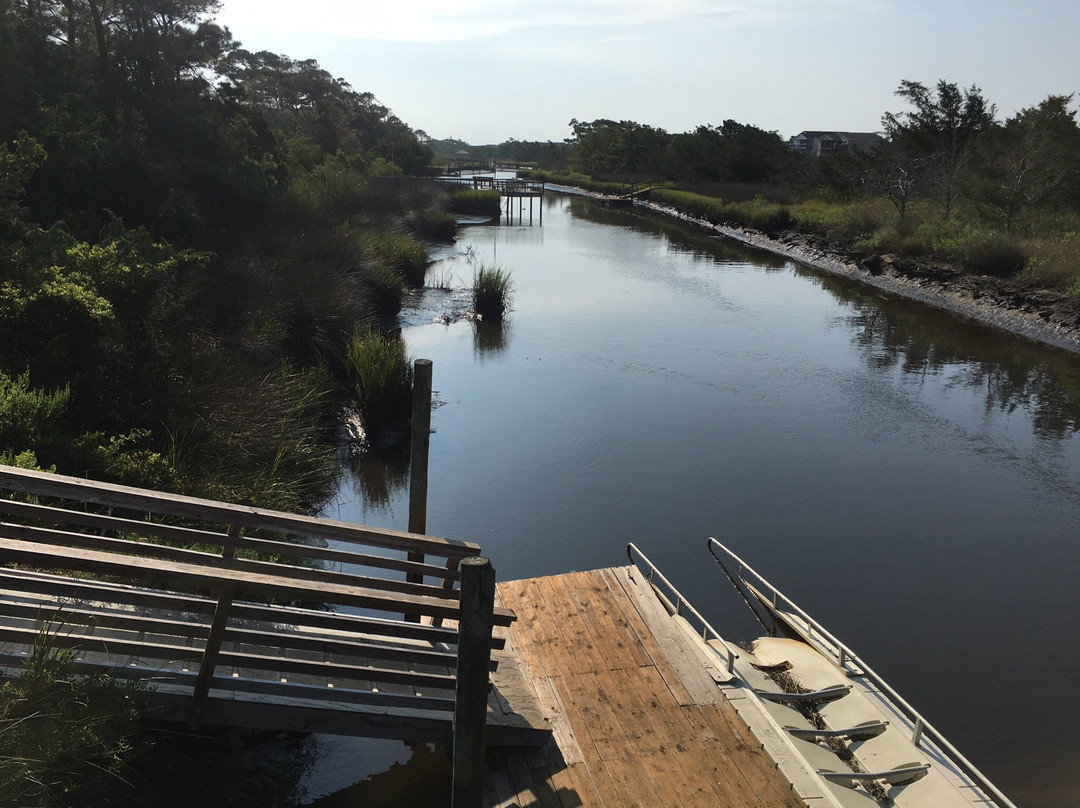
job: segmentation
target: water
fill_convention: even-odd
[[[557,195],[546,200],[543,227],[472,227],[462,233],[458,255],[433,268],[459,290],[429,293],[421,307],[403,317],[411,355],[433,359],[436,396],[430,462],[429,533],[480,542],[502,581],[626,563],[625,543],[634,541],[725,634],[739,640],[754,633],[746,612],[705,552],[706,537],[719,537],[853,648],[1021,806],[1074,806],[1080,798],[1080,705],[1071,676],[1080,664],[1080,544],[1080,359],[720,240],[671,220]],[[407,478],[400,458],[386,468],[374,457],[345,486],[327,516],[398,529],[408,527]],[[434,323],[434,314],[461,310],[473,260],[509,268],[517,288],[514,310],[501,330],[460,319]]]

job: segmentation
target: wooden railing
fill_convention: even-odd
[[[460,561],[480,553],[476,544],[373,528],[0,466],[0,667],[12,672],[44,632],[53,647],[75,649],[79,671],[102,670],[151,683],[151,714],[167,719],[414,739],[444,737],[454,700]],[[497,608],[493,623],[508,626],[514,615]]]

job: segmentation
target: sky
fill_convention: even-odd
[[[570,135],[570,120],[632,120],[678,133],[731,119],[790,136],[807,129],[879,131],[883,112],[908,109],[894,94],[902,79],[933,85],[943,79],[966,88],[976,84],[1004,118],[1051,95],[1080,92],[1080,0],[544,0],[224,0],[217,18],[247,50],[268,50],[298,59],[312,59],[359,91],[370,92],[407,124],[437,139],[453,137],[478,146],[513,139],[561,141]]]

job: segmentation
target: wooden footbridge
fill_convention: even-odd
[[[472,617],[472,570],[484,567],[476,544],[371,528],[0,466],[0,675],[12,676],[40,640],[75,653],[76,672],[102,672],[148,683],[146,716],[196,725],[229,725],[446,743],[453,733],[454,805],[494,808],[601,808],[613,806],[726,806],[776,808],[831,804],[799,797],[763,746],[770,738],[754,734],[733,706],[725,657],[706,643],[637,569],[626,567],[498,584],[490,573],[486,629]],[[459,762],[465,758],[463,703],[480,693],[479,774],[459,802]],[[492,648],[491,656],[471,656],[479,624],[480,645]]]
[[[76,673],[106,672],[148,683],[146,716],[196,725],[228,725],[428,741],[449,740],[455,706],[459,605],[463,562],[480,554],[476,544],[382,530],[0,466],[0,553],[0,668],[11,674],[40,641],[76,652]],[[488,742],[539,742],[547,738],[546,727],[529,721],[530,705],[510,704],[516,689],[503,673],[505,694],[492,693]],[[506,628],[514,618],[507,609],[494,609],[493,624]],[[504,639],[487,637],[497,656]]]

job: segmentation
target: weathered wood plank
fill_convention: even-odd
[[[446,589],[460,578],[457,568],[458,558],[451,558],[448,565],[417,563],[404,558],[366,554],[308,543],[249,536],[231,537],[225,533],[167,524],[155,521],[130,519],[114,516],[0,499],[0,513],[69,526],[87,527],[150,538],[157,538],[192,545],[227,546],[295,558],[323,561],[404,572],[443,580]]]
[[[222,544],[224,556],[209,552],[152,543],[3,522],[0,526],[0,535],[29,542],[82,549],[100,550],[140,558],[198,564],[210,569],[227,569],[238,571],[264,572],[276,575],[285,575],[297,581],[314,581],[344,584],[367,588],[457,600],[457,591],[438,585],[425,585],[323,569],[307,566],[277,563],[234,557],[235,543]]]
[[[675,624],[643,581],[632,581],[626,568],[499,584],[503,602],[518,613],[519,621],[509,630],[541,703],[560,711],[552,720],[555,755],[545,756],[549,784],[563,805],[579,807],[636,805],[716,805],[728,808],[793,808],[802,805],[744,727],[736,732],[728,722],[741,721],[721,695],[696,651],[695,640]],[[522,795],[522,804],[541,804],[533,771],[534,791]],[[515,784],[525,781],[520,762],[514,762]],[[580,756],[579,763],[561,755],[566,751]]]
[[[122,576],[140,580],[192,587],[214,586],[224,582],[234,582],[241,591],[270,594],[278,598],[318,601],[389,612],[449,617],[457,617],[457,604],[440,597],[398,594],[337,583],[294,579],[289,574],[292,568],[284,567],[271,573],[253,571],[249,568],[233,568],[226,559],[213,568],[198,564],[152,559],[131,559],[112,553],[68,547],[60,547],[0,537],[0,558],[36,566]],[[513,619],[512,614],[500,609],[495,616],[496,625],[509,625]]]
[[[0,465],[0,487],[43,496],[115,507],[140,512],[151,512],[205,522],[238,523],[248,530],[261,529],[393,549],[410,550],[443,557],[464,557],[478,554],[481,548],[473,543],[366,527],[324,519],[242,506],[29,470]]]

